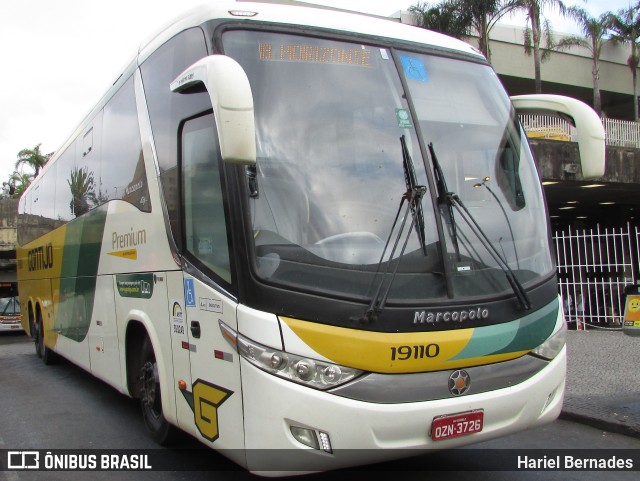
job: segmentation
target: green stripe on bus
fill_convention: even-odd
[[[95,295],[96,277],[98,271],[102,241],[106,219],[107,209],[106,205],[91,211],[67,225],[62,260],[59,289],[59,300],[54,329],[61,335],[76,341],[81,342],[86,336],[91,320]]]
[[[552,334],[556,324],[559,306],[559,301],[556,299],[542,308],[518,320],[491,326],[476,328],[472,337],[466,347],[452,359],[472,358],[489,355],[500,354],[532,350],[541,344]]]

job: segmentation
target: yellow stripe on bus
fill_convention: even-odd
[[[372,372],[389,373],[410,373],[453,369],[504,361],[520,357],[529,351],[522,351],[494,354],[479,357],[454,359],[467,345],[473,336],[474,328],[427,332],[386,333],[344,328],[283,317],[280,319],[304,342],[315,351],[333,362],[342,365]]]

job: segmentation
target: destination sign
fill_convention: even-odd
[[[373,67],[371,60],[371,51],[365,47],[351,48],[294,44],[289,44],[281,43],[280,45],[269,43],[260,43],[259,47],[260,61],[281,61],[325,64],[344,65],[348,65],[366,67]]]

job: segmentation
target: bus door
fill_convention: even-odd
[[[239,357],[233,345],[225,337],[226,325],[236,331],[236,303],[185,273],[184,278],[184,304],[183,321],[176,316],[172,318],[172,332],[181,331],[175,326],[184,326],[187,342],[183,347],[188,350],[190,359],[191,383],[183,393],[193,410],[193,418],[200,438],[215,447],[240,449],[244,448],[244,437]]]

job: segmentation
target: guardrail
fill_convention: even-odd
[[[567,141],[576,141],[576,129],[568,122],[559,117],[527,114],[519,116],[528,138]],[[640,122],[629,121],[607,118],[602,118],[603,125],[605,130],[606,145],[622,147],[636,148],[640,149]]]

